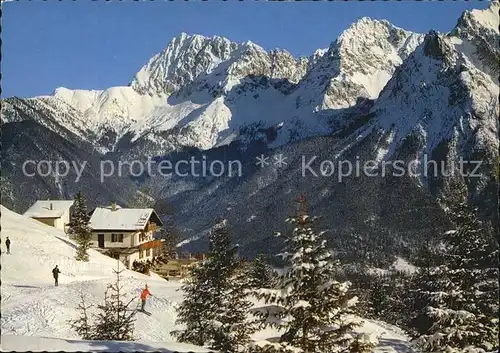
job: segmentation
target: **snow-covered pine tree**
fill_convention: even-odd
[[[248,275],[249,287],[253,289],[268,288],[273,288],[275,284],[276,274],[272,268],[267,264],[263,255],[259,254],[254,258],[250,264],[248,271]]]
[[[427,308],[432,305],[437,306],[442,305],[440,297],[435,294],[446,290],[446,279],[442,272],[442,268],[438,268],[443,262],[445,255],[445,248],[442,242],[428,240],[421,248],[418,253],[415,264],[419,269],[412,275],[407,291],[411,302],[410,309],[411,314],[406,328],[412,337],[418,337],[429,332],[432,325],[432,321],[427,313]]]
[[[93,314],[92,332],[91,339],[94,340],[112,340],[115,335],[115,327],[112,320],[114,313],[112,305],[110,303],[110,285],[108,285],[104,293],[104,298],[103,303],[97,305],[98,312]]]
[[[213,335],[210,324],[216,318],[216,312],[212,302],[211,289],[211,284],[207,275],[207,270],[204,262],[191,264],[181,289],[184,294],[184,299],[176,309],[178,316],[176,324],[184,325],[186,329],[170,332],[180,342],[191,343],[196,345],[203,346],[209,341]]]
[[[79,191],[75,197],[75,201],[73,211],[71,222],[68,232],[68,234],[74,238],[77,243],[76,260],[81,261],[89,261],[89,256],[88,252],[92,239],[92,232],[89,223],[89,218],[87,211],[86,203],[82,193]]]
[[[241,271],[231,276],[231,284],[225,294],[224,300],[226,304],[221,312],[219,317],[216,322],[214,342],[210,347],[223,352],[241,352],[245,351],[246,347],[257,327],[253,321],[249,319],[249,311],[253,304],[248,300],[249,292],[247,291],[248,285],[248,281],[245,273]]]
[[[351,318],[357,298],[349,295],[349,282],[338,282],[334,277],[335,269],[338,265],[331,252],[327,247],[327,242],[323,238],[325,231],[320,232],[314,231],[314,224],[318,217],[309,217],[301,205],[302,209],[297,217],[293,217],[287,220],[295,226],[292,236],[285,239],[286,246],[285,250],[281,255],[288,261],[290,268],[280,277],[278,290],[260,290],[260,297],[265,299],[266,306],[253,310],[256,315],[261,316],[266,324],[284,330],[279,343],[271,342],[266,345],[260,344],[260,352],[286,352],[291,351],[309,353],[319,353],[356,352],[356,344],[362,349],[350,332],[360,323]],[[301,198],[300,204],[305,205],[305,198]],[[364,342],[363,350],[367,349]]]
[[[391,270],[387,273],[379,277],[379,284],[374,285],[375,297],[371,298],[375,299],[374,308],[375,310],[375,305],[378,306],[378,314],[376,318],[400,327],[406,329],[408,325],[408,313],[412,306],[412,302],[408,294],[408,290],[411,277],[407,272]],[[380,299],[379,303],[376,299]]]
[[[443,254],[444,263],[434,269],[434,275],[439,279],[442,290],[428,293],[430,304],[426,307],[424,312],[429,322],[429,329],[416,340],[417,345],[426,352],[451,352],[498,351],[498,240],[484,229],[475,211],[470,209],[464,201],[449,210],[457,229],[446,232],[444,239],[445,250]]]
[[[373,275],[370,271],[370,269],[364,266],[349,265],[348,268],[342,268],[340,273],[336,274],[336,278],[340,281],[348,281],[351,283],[350,290],[351,295],[358,297],[358,303],[355,307],[354,310],[357,315],[361,317],[374,317],[374,309],[372,306],[372,292],[374,284]]]
[[[171,332],[181,342],[186,342],[201,345],[207,345],[211,348],[225,352],[237,352],[242,350],[250,339],[250,335],[255,331],[253,325],[247,321],[247,314],[252,302],[248,302],[246,290],[249,284],[243,283],[244,277],[238,271],[239,262],[236,256],[237,247],[231,245],[231,239],[225,220],[217,222],[209,235],[210,249],[207,259],[191,269],[189,277],[181,289],[185,292],[185,298],[178,308],[178,323],[187,326],[184,330]]]

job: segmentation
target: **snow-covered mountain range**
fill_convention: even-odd
[[[62,87],[56,89],[52,95],[23,100],[25,104],[48,115],[74,133],[86,139],[103,152],[112,151],[125,136],[133,141],[147,137],[160,144],[162,152],[186,146],[209,149],[222,142],[228,143],[244,126],[263,121],[268,126],[284,122],[290,131],[281,139],[283,143],[289,142],[290,135],[299,133],[299,137],[331,132],[325,121],[314,113],[353,107],[360,98],[376,99],[398,67],[408,58],[406,69],[409,75],[415,76],[415,62],[420,59],[415,55],[409,57],[424,40],[424,35],[406,31],[387,22],[363,17],[346,30],[326,49],[320,49],[308,58],[295,58],[287,51],[278,49],[268,52],[252,42],[236,43],[222,37],[215,36],[211,38],[183,33],[170,41],[166,48],[148,61],[125,87],[114,87],[104,90],[73,90]],[[497,72],[482,63],[478,51],[499,54],[495,44],[498,34],[497,3],[493,3],[487,11],[474,10],[463,15],[454,31],[446,35],[437,35],[447,48],[442,48],[454,63],[467,65],[483,74],[482,81],[493,81],[492,91],[494,95]],[[33,114],[17,100],[9,99],[4,102],[3,122],[25,120],[18,110]],[[175,133],[162,141],[158,134],[169,131]],[[45,118],[29,116],[48,126]],[[422,80],[418,84],[431,84]],[[302,125],[299,130],[294,124]]]
[[[348,28],[326,49],[320,49],[308,57],[295,58],[285,50],[266,51],[252,42],[236,43],[221,37],[210,38],[182,33],[143,66],[127,86],[92,91],[57,88],[52,95],[25,99],[9,98],[2,102],[2,122],[13,131],[23,130],[21,122],[28,120],[55,133],[67,143],[83,146],[101,158],[125,159],[159,157],[171,159],[189,157],[190,153],[207,154],[213,159],[231,156],[244,159],[245,178],[146,178],[140,186],[156,199],[168,198],[178,206],[181,222],[187,237],[199,237],[221,210],[232,209],[233,223],[254,246],[275,220],[280,218],[300,192],[307,192],[312,209],[329,215],[329,225],[347,229],[355,228],[369,219],[377,219],[392,232],[405,233],[410,225],[402,219],[396,222],[392,210],[406,210],[406,217],[417,218],[438,213],[435,198],[451,184],[444,177],[422,176],[424,154],[449,166],[460,159],[483,161],[480,178],[459,178],[468,188],[472,202],[481,203],[486,218],[496,220],[498,170],[499,20],[499,2],[494,0],[486,10],[465,11],[450,33],[412,33],[384,21],[361,18]],[[336,178],[300,178],[301,157],[304,153],[336,160],[414,161],[420,175],[394,179],[361,178],[340,184]],[[284,153],[288,159],[286,168],[255,169],[256,153]],[[21,195],[15,191],[17,184],[30,182],[15,174],[3,173],[2,180],[10,185],[8,205],[19,210]],[[21,164],[25,154],[2,153],[2,163],[12,170]],[[431,234],[439,228],[439,222],[431,226],[412,224],[413,229],[426,226]],[[49,177],[37,186],[45,190],[55,182]],[[247,219],[256,220],[251,232]]]
[[[56,121],[93,144],[102,152],[115,150],[120,139],[131,136],[131,141],[147,137],[161,144],[164,152],[186,146],[209,149],[238,135],[240,128],[260,121],[269,126],[284,122],[292,131],[296,122],[308,127],[299,129],[300,135],[325,133],[329,131],[323,120],[312,115],[317,111],[346,108],[355,105],[359,98],[376,98],[395,70],[423,39],[423,35],[405,31],[386,22],[362,18],[345,31],[327,50],[319,50],[308,58],[295,58],[287,51],[278,49],[268,52],[252,42],[238,44],[217,36],[210,38],[182,33],[171,41],[163,51],[149,60],[134,77],[129,86],[111,88],[101,91],[73,90],[59,87],[52,95],[27,99],[26,103],[53,116]],[[16,111],[20,104],[14,101],[6,100],[3,116],[6,122],[23,120]],[[177,130],[178,133],[161,142],[158,133]],[[283,136],[283,143],[289,142],[289,136]]]

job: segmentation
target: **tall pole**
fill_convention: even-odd
[[[307,214],[307,200],[304,194],[300,194],[302,195],[296,200],[298,204],[298,208],[297,213],[298,213],[299,223],[301,224],[305,223],[305,217]]]

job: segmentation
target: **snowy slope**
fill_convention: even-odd
[[[420,46],[403,65],[383,91],[377,108],[380,113],[380,123],[386,131],[391,129],[395,136],[392,142],[396,144],[413,131],[420,130],[426,141],[425,152],[430,153],[441,141],[453,138],[457,126],[462,122],[462,133],[466,133],[464,125],[471,124],[470,130],[479,129],[478,134],[484,134],[484,142],[495,143],[496,120],[494,107],[498,105],[498,97],[499,89],[497,79],[485,72],[469,58],[473,53],[458,51],[455,44],[459,42],[459,38],[434,34],[426,37],[426,41]],[[436,53],[432,54],[433,49]]]
[[[66,320],[77,317],[76,308],[80,300],[80,293],[84,293],[85,297],[89,304],[97,304],[101,302],[106,285],[114,281],[113,269],[117,268],[117,261],[91,250],[91,257],[88,263],[77,262],[74,258],[75,250],[73,243],[67,239],[63,232],[12,212],[2,206],[1,211],[2,240],[9,236],[12,242],[10,255],[3,253],[1,258],[2,270],[2,314],[1,321],[2,335],[54,337],[64,339],[79,339],[69,327]],[[137,314],[135,334],[137,339],[156,342],[168,342],[172,340],[168,333],[174,328],[175,314],[174,305],[181,297],[176,284],[157,277],[150,277],[125,269],[122,280],[127,298],[138,297],[144,284],[148,283],[154,296],[148,302],[147,309],[153,313],[151,317]],[[7,346],[2,348],[7,350],[10,342],[19,350],[28,351],[41,342],[6,338]],[[195,347],[166,343],[154,347],[166,349],[203,352]],[[58,288],[54,286],[51,270],[57,263],[61,271]],[[61,345],[56,343],[56,350],[64,350],[64,340]],[[73,350],[83,347],[78,344]]]
[[[408,340],[408,338],[404,332],[397,327],[378,320],[374,320],[362,319],[361,324],[355,330],[355,332],[369,341],[374,343],[376,346],[372,353],[419,353]],[[258,346],[259,344],[265,345],[267,340],[272,339],[276,339],[283,333],[274,328],[268,328],[254,334],[253,339]],[[261,301],[254,301],[254,307],[267,306]],[[358,318],[354,318],[354,321],[359,321]]]
[[[25,351],[38,352],[42,351],[55,352],[131,352],[145,351],[167,353],[188,352],[210,352],[206,349],[191,345],[174,342],[163,343],[146,341],[142,340],[132,342],[114,341],[93,341],[73,340],[57,338],[30,336],[30,337],[6,334],[1,336],[1,351]]]
[[[118,262],[91,249],[89,263],[82,263],[74,260],[75,251],[73,243],[60,231],[10,211],[2,206],[1,211],[2,238],[9,237],[12,242],[10,255],[2,254],[2,315],[1,319],[2,339],[2,350],[37,351],[41,350],[58,351],[121,351],[148,350],[152,351],[205,352],[209,351],[202,348],[173,342],[168,333],[174,329],[175,313],[175,304],[182,300],[182,295],[178,290],[181,285],[177,282],[168,282],[157,276],[147,276],[128,270],[123,271],[122,283],[126,294],[129,298],[139,295],[139,290],[147,282],[153,294],[147,305],[147,310],[153,313],[151,317],[138,313],[135,329],[136,342],[91,342],[79,340],[76,334],[68,328],[67,320],[78,316],[75,310],[80,300],[80,293],[84,293],[87,303],[96,305],[101,301],[107,284],[114,281],[113,271]],[[358,331],[376,334],[379,338],[380,344],[377,352],[410,352],[407,338],[395,328],[379,322],[367,321]],[[57,263],[61,271],[58,287],[54,287],[51,270]],[[258,340],[277,334],[271,330],[257,333],[254,338]]]
[[[157,96],[141,95],[136,91],[130,87],[114,87],[101,91],[71,90],[61,87],[55,90],[53,97],[70,105],[81,113],[81,118],[86,121],[92,131],[98,131],[103,127],[112,127],[118,134],[122,134],[131,124],[141,121],[151,114],[154,108],[166,100],[166,96]]]
[[[364,320],[364,324],[357,328],[356,332],[366,337],[370,337],[372,342],[379,342],[372,353],[420,353],[413,348],[406,335],[398,328],[392,325],[382,322],[374,320]],[[253,338],[257,345],[259,342],[264,345],[266,340],[270,338],[279,336],[275,330],[271,329],[267,329],[255,334]]]

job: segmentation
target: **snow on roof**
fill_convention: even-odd
[[[34,218],[58,218],[62,216],[66,212],[67,212],[74,202],[73,200],[38,200],[22,215]]]
[[[117,208],[114,211],[110,208],[96,208],[92,214],[90,221],[90,227],[95,230],[143,230],[154,211],[152,208],[141,209],[123,208]]]

